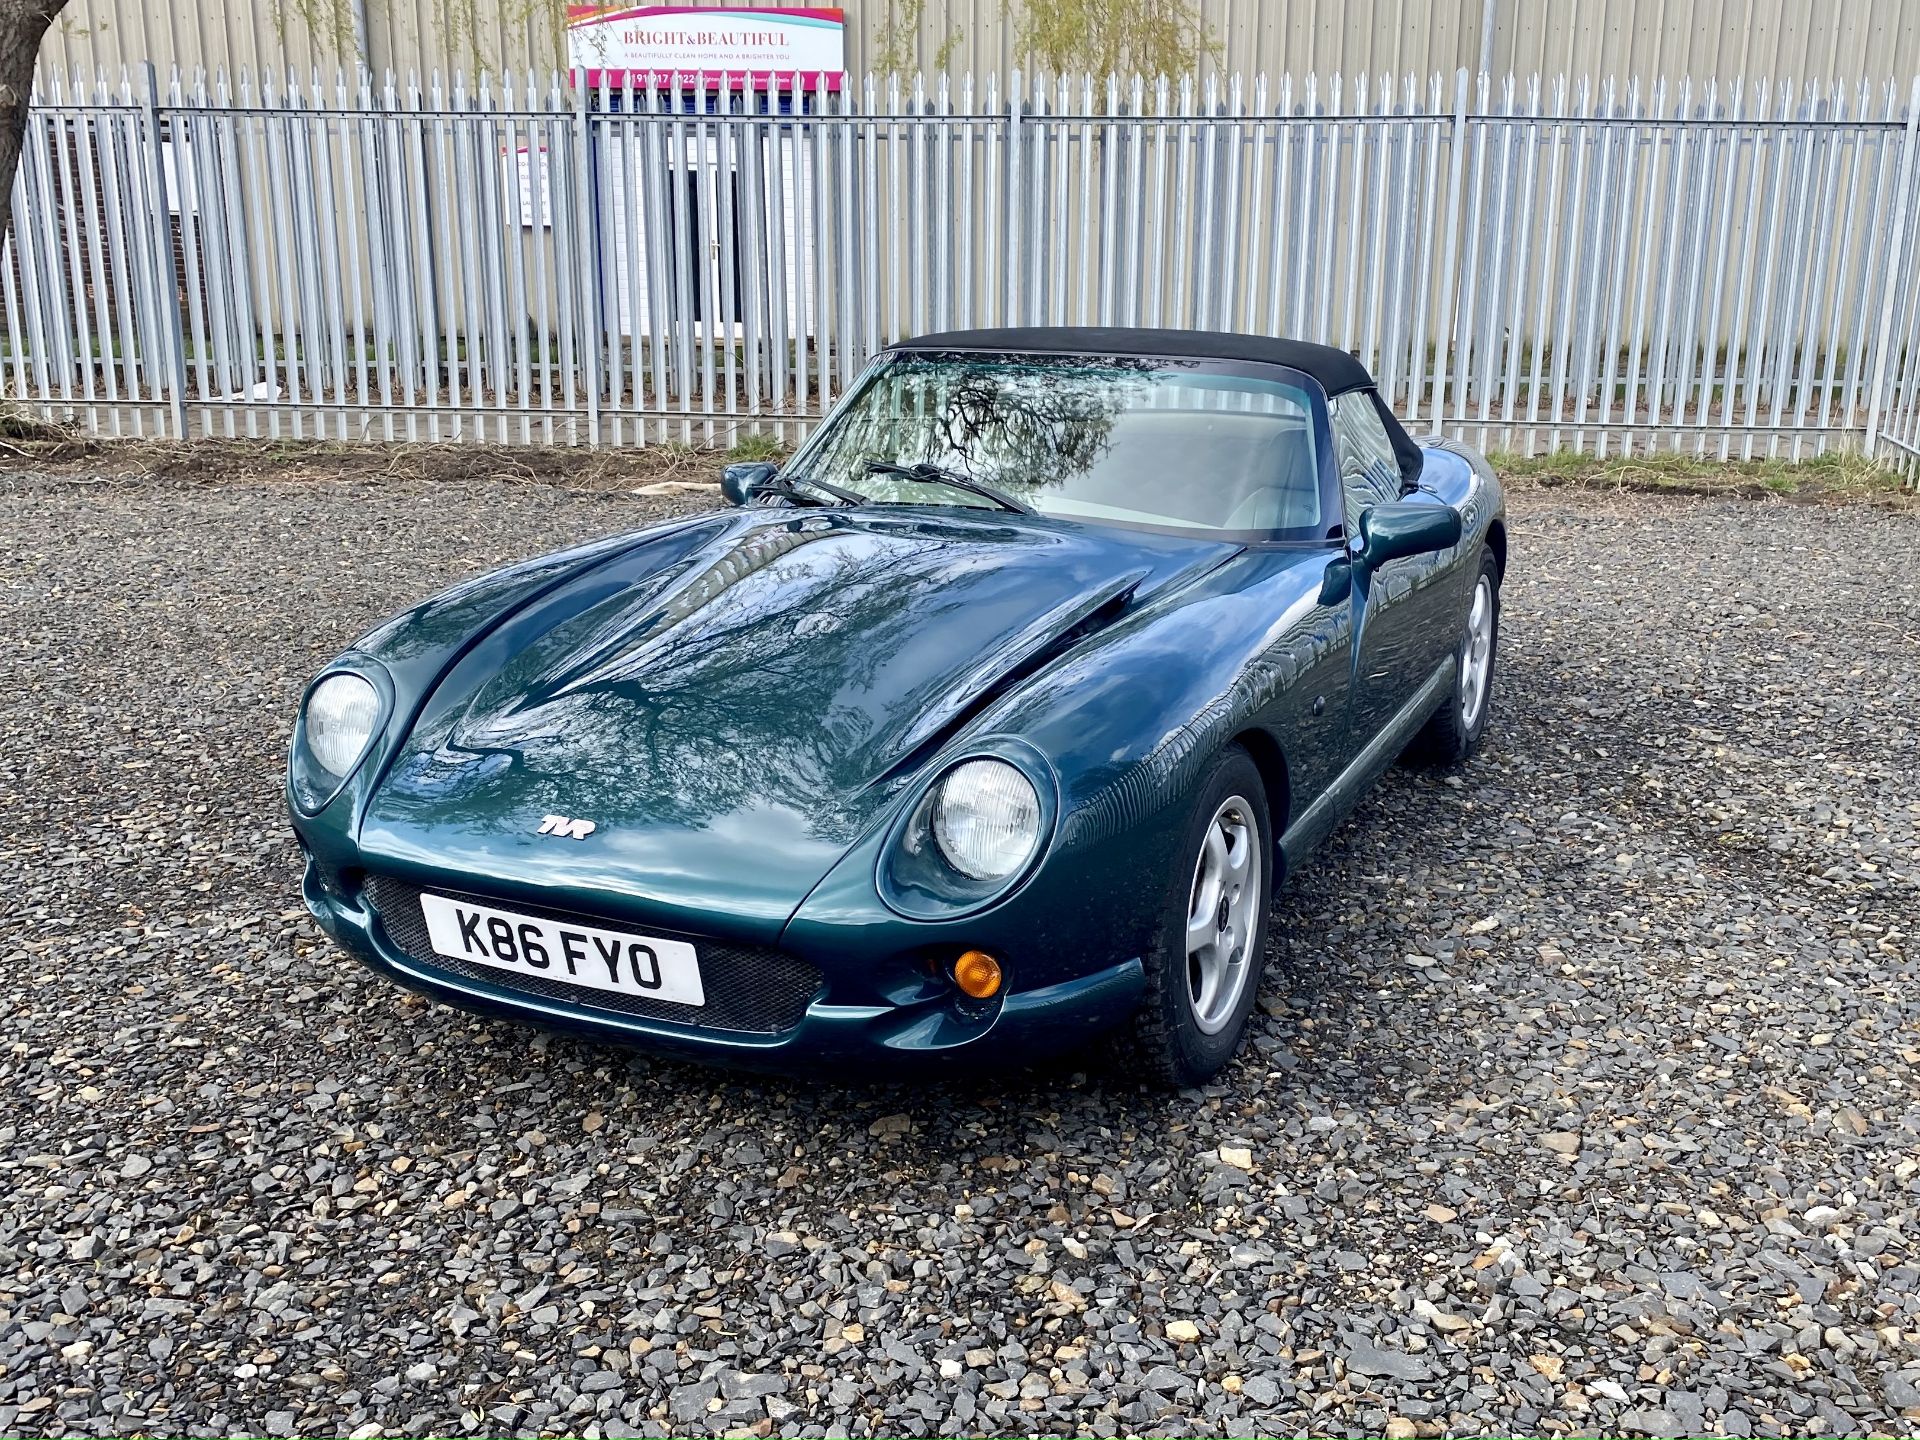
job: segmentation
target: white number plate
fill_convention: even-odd
[[[695,947],[684,942],[554,922],[423,893],[420,898],[433,949],[442,955],[506,971],[590,989],[693,1006],[704,1005],[704,994]]]

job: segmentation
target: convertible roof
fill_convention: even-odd
[[[1269,363],[1295,369],[1317,380],[1330,396],[1371,387],[1374,383],[1365,366],[1351,354],[1328,346],[1273,337],[1191,330],[1095,327],[1038,327],[986,329],[934,333],[897,343],[894,350],[967,350],[1044,353],[1170,356]]]

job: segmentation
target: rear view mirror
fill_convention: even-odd
[[[778,468],[776,464],[769,462],[745,462],[726,465],[722,472],[721,489],[728,503],[735,506],[744,506],[752,499],[756,490],[774,477]]]
[[[1359,558],[1371,569],[1394,559],[1442,550],[1458,543],[1463,531],[1458,512],[1447,506],[1403,501],[1371,507],[1362,514],[1359,526],[1363,543]]]

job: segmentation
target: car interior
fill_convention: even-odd
[[[1031,498],[1046,513],[1237,531],[1322,529],[1320,481],[1311,426],[1305,415],[1183,409],[1144,408],[1124,411],[1114,417],[1111,439],[1095,463]]]

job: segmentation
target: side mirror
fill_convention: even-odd
[[[736,506],[744,506],[752,499],[757,488],[772,480],[779,467],[772,462],[744,462],[726,465],[722,471],[721,488],[727,503]]]
[[[1459,513],[1449,506],[1418,503],[1399,502],[1368,508],[1360,517],[1361,546],[1358,558],[1371,569],[1394,559],[1442,550],[1458,543],[1463,532]]]

